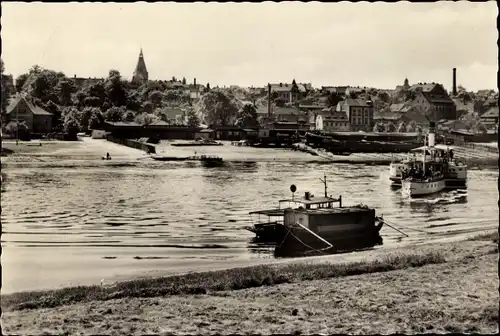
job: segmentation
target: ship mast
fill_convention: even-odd
[[[426,140],[428,138],[424,136],[424,146],[423,163],[423,174],[425,174],[425,169],[426,153],[427,147]]]
[[[320,177],[320,181],[324,184],[324,194],[325,198],[329,197],[327,195],[327,184],[326,175],[324,172],[324,177],[322,180]]]

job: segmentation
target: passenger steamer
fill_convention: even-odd
[[[428,167],[434,163],[440,165],[444,162],[445,166],[443,170],[443,177],[446,188],[467,187],[467,166],[449,155],[455,150],[455,147],[436,144],[434,142],[435,137],[434,130],[434,126],[433,122],[428,133],[429,143],[429,147],[423,146],[415,149],[410,152],[405,160],[399,163],[392,162],[389,167],[391,184],[396,187],[402,187],[402,174],[404,170],[409,170],[419,162],[421,162],[424,156],[426,156]]]

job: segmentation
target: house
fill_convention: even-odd
[[[350,131],[350,126],[349,121],[345,112],[343,111],[338,112],[333,109],[326,109],[318,114],[315,119],[315,129],[320,131],[329,132]]]
[[[345,95],[346,97],[350,97],[352,95],[356,95],[356,96],[361,94],[365,92],[366,92],[366,90],[362,88],[356,87],[348,87],[345,91]]]
[[[212,140],[214,139],[215,134],[214,130],[207,128],[209,129],[202,129],[196,132],[195,135],[195,139]]]
[[[164,117],[169,124],[181,125],[184,124],[185,118],[185,112],[184,110],[180,108],[170,107],[164,107],[158,112],[163,115],[164,115]]]
[[[456,98],[451,98],[454,102],[456,107],[457,119],[461,116],[465,114],[473,114],[475,109],[475,105],[473,101],[467,101],[462,99]]]
[[[400,119],[407,124],[408,124],[412,121],[414,121],[415,122],[417,126],[421,127],[422,129],[426,129],[428,126],[428,120],[425,115],[419,112],[414,109],[403,114],[402,115]]]
[[[495,129],[498,127],[499,119],[499,107],[497,106],[493,106],[495,107],[490,107],[487,112],[480,116],[480,121],[485,125],[487,129]]]
[[[52,114],[34,103],[24,96],[23,95],[19,95],[12,100],[6,111],[6,122],[14,121],[25,122],[30,133],[47,133],[51,132],[52,126]]]
[[[324,94],[330,94],[336,92],[336,88],[333,86],[322,86],[320,90],[321,93]]]
[[[86,78],[82,77],[78,77],[77,78],[76,73],[72,79],[72,80],[76,88],[79,89],[83,87],[91,86],[92,85],[106,81],[105,80],[105,78],[99,78],[95,77],[91,78],[91,77]]]
[[[291,103],[299,99],[300,99],[300,94],[298,86],[294,83],[290,84],[286,83],[281,83],[277,84],[270,84],[271,94],[273,96],[276,98],[284,100],[285,102],[289,102]]]
[[[336,111],[341,113],[341,111],[345,112],[348,118],[350,125],[350,130],[353,131],[370,131],[373,129],[374,123],[373,117],[374,113],[374,109],[372,101],[367,101],[363,99],[353,99],[349,98],[341,102],[337,106]]]
[[[296,108],[292,107],[275,107],[273,110],[273,114],[275,117],[277,122],[286,122],[305,123],[309,123],[309,118],[307,112],[303,112]]]
[[[375,123],[379,122],[382,123],[387,123],[391,122],[396,125],[400,120],[403,114],[402,112],[393,112],[392,110],[388,109],[381,109],[377,111],[374,111],[374,114],[373,118]]]
[[[454,102],[450,97],[448,93],[441,84],[433,83],[419,83],[411,86],[409,90],[413,93],[414,97],[411,103],[418,113],[429,116],[432,120],[438,120],[442,119],[453,120],[457,120],[456,106]]]

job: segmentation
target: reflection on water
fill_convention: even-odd
[[[306,191],[321,193],[324,189],[319,179],[326,173],[329,181],[329,194],[342,195],[346,206],[362,203],[373,207],[389,222],[398,224],[411,235],[407,238],[386,226],[382,231],[385,246],[401,242],[417,243],[451,234],[475,233],[498,226],[498,212],[497,171],[470,171],[468,190],[450,190],[420,199],[409,200],[402,197],[399,190],[392,190],[389,186],[387,166],[327,164],[285,160],[259,160],[259,156],[267,158],[277,154],[272,150],[263,151],[257,148],[255,155],[246,154],[239,161],[237,157],[223,167],[206,169],[196,162],[160,162],[141,160],[128,165],[110,165],[105,162],[67,161],[65,165],[52,162],[20,165],[3,168],[2,199],[2,245],[5,255],[1,261],[8,266],[44,264],[48,268],[52,263],[64,271],[52,270],[61,277],[71,277],[83,268],[87,273],[98,272],[99,268],[126,269],[146,271],[158,268],[158,261],[163,269],[202,265],[208,261],[219,260],[235,261],[259,258],[272,258],[272,247],[252,242],[253,234],[242,228],[249,223],[248,211],[275,206],[278,199],[288,197],[290,184],[296,184],[299,195]]]

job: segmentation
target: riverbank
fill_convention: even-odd
[[[138,149],[132,148],[111,142],[104,139],[93,139],[89,137],[82,137],[77,141],[44,140],[24,141],[20,141],[17,145],[15,141],[2,141],[2,148],[6,150],[9,154],[2,157],[2,161],[6,162],[13,161],[25,161],[34,158],[43,159],[44,157],[62,159],[66,157],[74,159],[100,159],[110,152],[111,158],[135,158],[145,156],[145,153]]]
[[[269,265],[171,277],[130,281],[108,286],[77,287],[48,292],[19,293],[2,297],[3,323],[4,332],[11,334],[69,333],[140,334],[148,333],[203,334],[223,333],[251,334],[290,333],[294,334],[331,333],[366,334],[379,333],[425,333],[457,332],[494,333],[498,331],[498,233],[456,243],[425,245],[409,247],[373,260],[350,263],[328,263],[328,256],[310,263],[288,263],[281,265]]]

